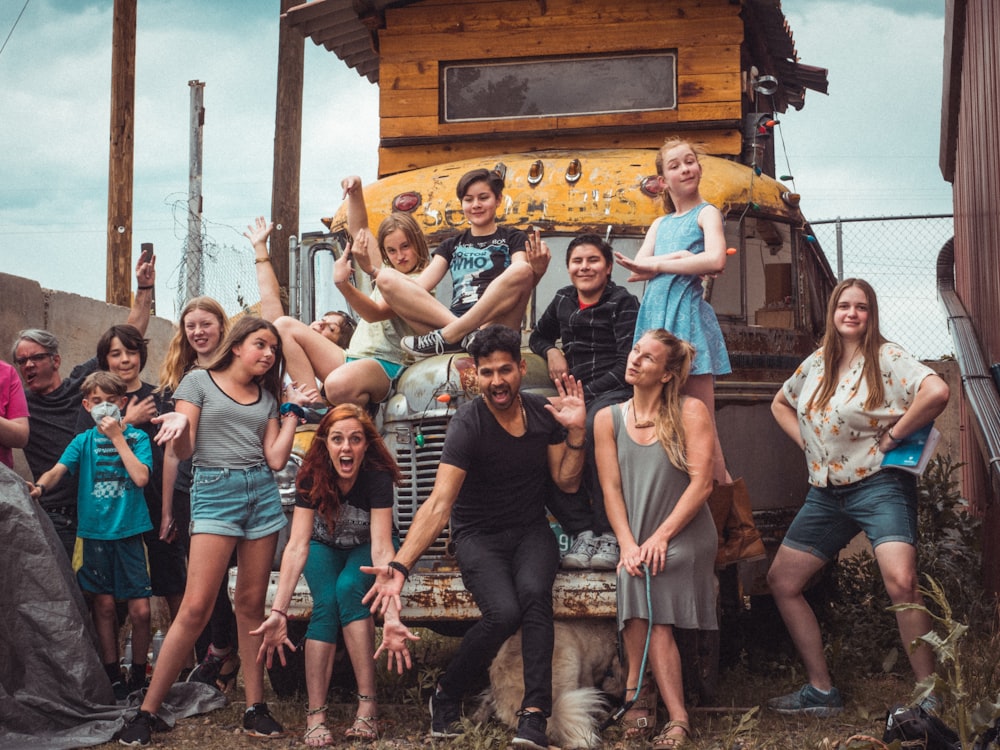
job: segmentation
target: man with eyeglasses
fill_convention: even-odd
[[[20,372],[28,405],[30,434],[23,451],[34,478],[38,478],[56,463],[76,433],[77,418],[82,398],[80,387],[84,379],[97,368],[96,356],[75,367],[67,378],[62,378],[59,372],[61,360],[57,338],[51,333],[41,329],[26,329],[19,333],[12,346],[12,359]],[[53,487],[43,487],[39,502],[52,522],[68,555],[72,559],[76,535],[77,478],[68,474]],[[150,318],[152,295],[155,279],[155,255],[146,263],[141,258],[136,268],[137,289],[127,322],[145,334]]]

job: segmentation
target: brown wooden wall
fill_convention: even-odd
[[[535,151],[550,148],[658,147],[667,133],[686,132],[707,145],[710,153],[739,156],[741,139],[737,124],[741,116],[740,48],[744,32],[739,5],[726,0],[667,0],[654,6],[646,0],[524,0],[429,0],[386,11],[386,29],[379,31],[381,134],[379,176],[447,161],[506,152]],[[526,119],[470,123],[441,123],[439,115],[439,61],[501,59],[676,49],[677,53],[677,110],[662,112]],[[704,123],[729,122],[728,126],[704,130]]]
[[[1000,362],[1000,187],[1000,5],[993,0],[970,0],[949,5],[957,13],[964,13],[964,18],[950,19],[960,30],[964,24],[964,38],[952,37],[953,43],[960,45],[961,55],[955,54],[945,76],[946,87],[958,87],[958,97],[952,90],[951,103],[947,102],[943,120],[946,124],[942,152],[942,162],[953,185],[955,224],[955,267],[957,291],[975,325],[988,363]],[[993,497],[971,418],[963,409],[963,456],[968,463],[963,478],[966,494],[975,507],[985,512],[985,539],[996,539],[1000,526],[1000,506]],[[1000,553],[993,544],[984,544],[984,572],[987,584],[993,591],[1000,591]]]

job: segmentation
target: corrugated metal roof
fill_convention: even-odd
[[[421,0],[315,0],[289,9],[284,15],[290,25],[317,44],[333,52],[350,67],[375,84],[379,78],[379,53],[377,47],[377,30],[384,27],[384,12],[386,8],[405,6]],[[743,0],[748,26],[759,34],[774,67],[783,94],[780,99],[799,109],[803,106],[806,88],[827,93],[827,70],[799,63],[791,31],[781,9],[780,0]]]

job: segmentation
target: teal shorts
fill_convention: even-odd
[[[77,573],[78,582],[83,590],[96,594],[111,595],[120,600],[148,598],[152,593],[145,547],[141,534],[121,539],[107,540],[82,539],[82,561]]]
[[[347,356],[345,362],[351,362],[363,359],[372,359],[380,365],[386,374],[390,381],[394,381],[405,368],[405,365],[394,363],[383,359],[375,358],[365,358],[353,357]]]

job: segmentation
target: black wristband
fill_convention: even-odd
[[[154,285],[138,285],[136,290],[150,290],[154,288]]]
[[[399,571],[403,576],[405,581],[408,581],[410,574],[409,570],[406,566],[401,563],[397,561],[393,560],[388,563],[387,566],[389,569]]]
[[[586,437],[578,444],[572,444],[567,436],[565,442],[567,449],[574,450],[582,450],[586,445]]]

